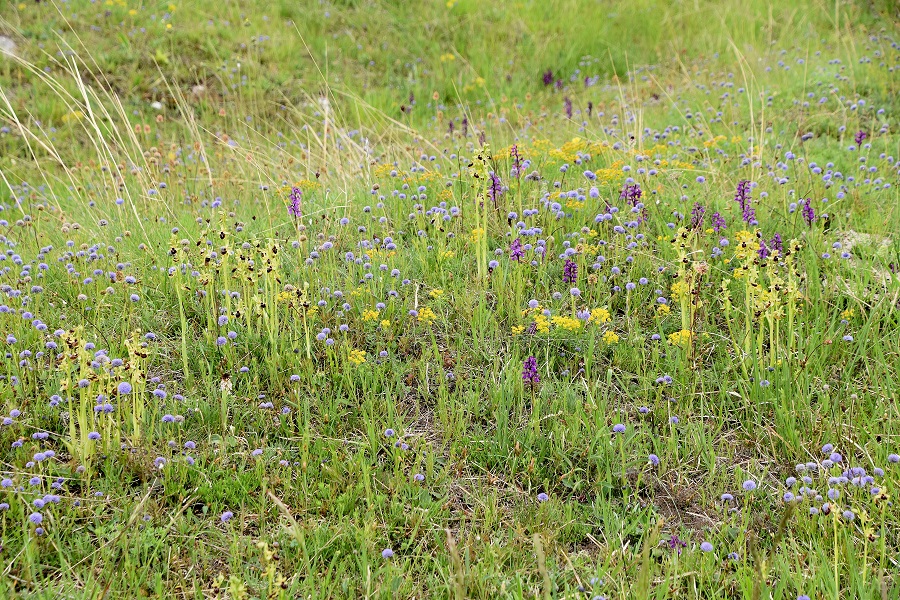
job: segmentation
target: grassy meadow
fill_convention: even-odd
[[[706,598],[787,599],[900,598],[900,74],[900,9],[892,0],[545,1],[247,0],[15,0],[0,7],[0,541],[0,598],[191,599],[398,598]]]

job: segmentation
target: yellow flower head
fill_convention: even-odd
[[[418,312],[417,318],[418,322],[428,325],[432,324],[438,317],[430,307],[422,307]]]
[[[366,361],[365,354],[366,356],[366,352],[358,349],[350,349],[348,356],[348,360],[354,365],[358,366]]]
[[[611,330],[607,330],[603,335],[603,340],[607,345],[611,345],[619,342],[620,338],[615,332]]]
[[[688,285],[684,280],[680,280],[675,282],[671,286],[671,290],[675,299],[680,299],[687,296],[690,290]]]
[[[561,316],[555,316],[551,318],[551,322],[556,326],[570,331],[574,331],[581,328],[581,322],[577,319],[571,317]]]
[[[605,323],[610,322],[611,316],[608,310],[601,307],[592,309],[590,317],[589,322],[594,323]]]
[[[694,335],[692,331],[685,329],[673,333],[668,336],[669,342],[674,345],[683,346],[689,345],[692,340]]]

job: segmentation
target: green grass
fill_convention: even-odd
[[[0,329],[7,348],[0,376],[0,477],[12,482],[0,489],[0,596],[47,598],[539,597],[898,598],[900,468],[888,456],[900,452],[900,275],[898,17],[892,3],[746,2],[401,2],[95,3],[72,2],[11,4],[0,17],[0,33],[16,41],[18,58],[0,56],[0,179],[3,183]],[[758,224],[746,224],[734,197],[741,180],[750,180]],[[628,176],[642,187],[642,210],[619,198]],[[510,247],[516,239],[548,250],[513,262]],[[851,467],[862,467],[874,482],[834,481]],[[288,214],[294,186],[302,190],[302,219]],[[523,365],[532,356],[540,382],[523,382]],[[514,177],[510,145],[530,164]],[[564,281],[565,250],[577,268],[577,281]],[[827,467],[825,443],[841,454],[841,466]],[[778,233],[784,250],[760,259],[760,239],[771,252]],[[702,227],[689,224],[698,204],[705,210]],[[728,228],[714,232],[712,213],[720,213]],[[811,224],[802,215],[804,198],[817,215]],[[491,198],[492,170],[505,189]]]

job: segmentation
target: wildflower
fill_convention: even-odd
[[[624,186],[620,193],[620,199],[624,200],[632,204],[635,207],[642,196],[642,190],[637,183]]]
[[[604,308],[599,307],[592,309],[590,315],[589,322],[594,323],[606,323],[611,320],[611,316],[608,310]]]
[[[521,173],[521,159],[519,154],[517,145],[513,144],[510,148],[510,157],[512,161],[512,175],[518,178]]]
[[[672,534],[667,543],[670,549],[676,550],[679,555],[681,554],[683,548],[687,547],[687,543],[681,540],[676,534]]]
[[[394,554],[393,550],[389,548],[386,548],[382,550],[381,554],[384,559],[388,559],[393,558]]]
[[[522,242],[518,237],[510,245],[510,260],[519,262],[524,257],[525,253]]]
[[[43,518],[42,514],[38,512],[33,512],[29,517],[29,521],[36,525],[40,525],[42,523],[43,519]]]
[[[669,334],[668,338],[670,343],[677,346],[688,346],[691,342],[693,338],[693,332],[686,329],[682,329],[682,330]]]
[[[419,473],[418,473],[414,475],[414,480],[418,482],[420,482],[424,481],[425,477],[423,474]]]
[[[537,500],[540,502],[545,502],[549,500],[549,497],[546,493],[542,492],[537,495]]]
[[[723,230],[727,227],[726,223],[723,217],[717,211],[711,215],[710,220],[713,230],[717,234]]]
[[[578,274],[578,265],[574,262],[569,259],[566,259],[563,272],[563,283],[573,284],[577,282]]]
[[[603,335],[603,340],[607,345],[611,345],[615,344],[619,342],[620,338],[616,333],[608,329]]]
[[[660,461],[659,457],[656,455],[651,453],[648,458],[648,463],[655,467],[659,465]]]
[[[753,491],[757,488],[757,484],[754,481],[750,480],[746,480],[742,485],[743,489],[748,492]]]
[[[117,386],[117,390],[118,394],[122,395],[126,395],[131,393],[132,389],[131,383],[122,381]]]
[[[302,190],[298,187],[293,187],[290,193],[288,211],[290,216],[298,218],[302,216],[301,208]]]
[[[755,216],[755,212],[752,207],[750,195],[750,181],[746,180],[743,180],[739,182],[735,196],[734,201],[738,202],[742,212],[742,219],[751,226],[755,226],[757,223]]]
[[[503,192],[502,184],[500,178],[492,171],[489,173],[490,179],[488,190],[488,196],[496,207],[497,204],[497,200]]]
[[[811,199],[807,199],[801,202],[802,207],[801,212],[802,216],[810,227],[816,220],[816,215],[814,210],[811,205]]]
[[[705,542],[701,543],[700,548],[703,552],[712,552],[714,548],[713,549],[713,545],[709,542]]]
[[[691,214],[691,218],[690,229],[697,229],[702,226],[705,212],[705,208],[699,203],[695,203],[692,210]]]
[[[90,432],[88,435],[88,439],[94,441],[98,441],[102,438],[98,432]]]
[[[554,79],[552,69],[548,69],[547,71],[542,74],[542,81],[545,87],[549,86],[553,83]]]
[[[357,349],[351,349],[348,354],[348,360],[356,366],[360,365],[366,361],[365,355],[367,355],[365,351]]]
[[[612,431],[615,433],[620,434],[625,432],[627,427],[623,424],[617,424],[613,426]]]
[[[527,384],[529,383],[533,385],[540,383],[540,379],[537,368],[536,358],[533,356],[529,356],[524,362],[522,374],[523,381]]]
[[[864,140],[868,137],[867,133],[861,130],[855,134],[854,139],[855,142],[857,146],[860,146]]]
[[[437,318],[437,316],[430,307],[423,307],[416,315],[418,322],[428,325],[432,324]]]
[[[221,522],[224,523],[228,521],[234,516],[232,512],[230,511],[226,511],[221,514],[220,519]]]

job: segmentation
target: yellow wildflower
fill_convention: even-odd
[[[513,326],[512,329],[512,334],[514,335],[518,335],[522,333],[525,329],[525,327],[523,326]]]
[[[673,333],[668,336],[669,342],[673,344],[673,345],[686,346],[690,343],[693,338],[693,332],[686,329],[681,330]]]
[[[363,312],[363,320],[367,322],[376,320],[379,316],[379,311],[369,309]]]
[[[671,308],[666,304],[661,304],[659,305],[658,305],[656,310],[659,315],[662,316],[670,314],[671,310]]]
[[[432,324],[437,318],[437,316],[431,308],[427,307],[424,307],[419,310],[417,318],[418,322],[428,325]]]
[[[444,293],[442,289],[432,289],[429,294],[433,298],[440,298]]]
[[[366,352],[358,349],[350,349],[348,356],[348,360],[355,365],[358,366],[366,361],[365,354],[366,356]]]
[[[589,322],[594,323],[605,323],[610,322],[611,316],[608,310],[601,307],[599,307],[592,310],[590,317]]]
[[[688,285],[685,281],[682,280],[674,282],[671,286],[671,290],[675,299],[680,299],[683,297],[687,296],[690,290]]]
[[[581,328],[581,322],[575,318],[563,316],[555,316],[550,320],[556,327],[560,327],[569,331],[574,331]]]
[[[611,345],[619,342],[620,338],[614,331],[608,330],[603,335],[603,340],[607,345]]]

